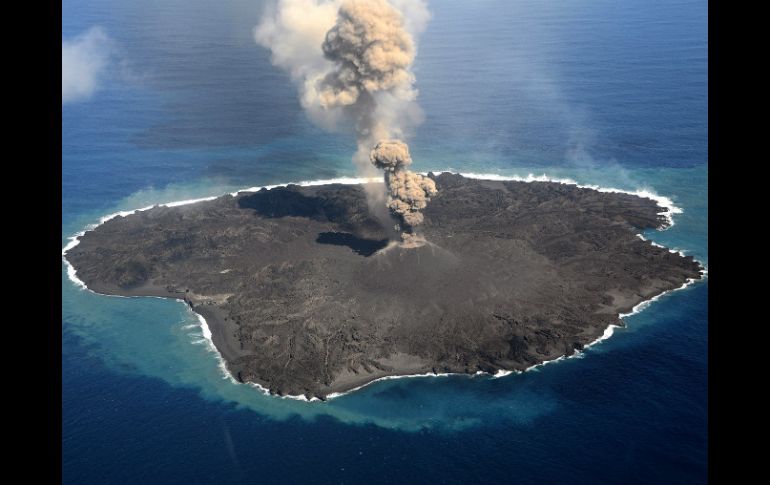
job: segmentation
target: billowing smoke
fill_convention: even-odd
[[[323,78],[319,84],[320,103],[325,108],[351,106],[356,117],[357,129],[361,135],[378,137],[380,130],[388,130],[387,121],[379,122],[375,112],[377,105],[374,95],[382,91],[405,101],[413,101],[417,92],[413,89],[414,75],[408,70],[414,60],[415,50],[412,38],[403,27],[401,14],[384,0],[347,0],[340,7],[336,23],[327,33],[322,47],[325,57],[334,63],[334,69]]]
[[[327,129],[353,128],[357,136],[357,150],[353,158],[360,174],[369,177],[375,174],[375,167],[385,170],[386,193],[369,189],[367,195],[376,216],[379,209],[387,207],[399,217],[404,229],[411,230],[422,221],[421,210],[436,191],[433,181],[406,170],[411,161],[406,143],[399,141],[413,127],[422,121],[422,114],[416,103],[415,76],[410,70],[416,53],[414,36],[423,30],[429,16],[424,0],[279,0],[267,12],[255,30],[256,41],[271,50],[273,63],[287,70],[300,88],[302,105],[312,120]],[[402,160],[394,166],[388,165],[390,160]]]
[[[398,140],[386,140],[378,143],[370,153],[370,159],[375,166],[385,171],[385,182],[388,189],[388,195],[387,205],[390,210],[399,215],[407,226],[413,227],[423,222],[423,215],[420,211],[426,207],[429,197],[436,195],[437,191],[434,180],[412,172],[405,168],[412,163],[407,144]]]

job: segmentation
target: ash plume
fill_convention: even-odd
[[[398,217],[402,226],[410,232],[422,221],[421,210],[436,191],[433,181],[405,169],[411,162],[406,144],[400,140],[416,125],[422,121],[422,113],[416,102],[415,77],[411,70],[416,52],[414,36],[423,30],[429,17],[426,4],[421,0],[278,0],[267,12],[255,30],[256,41],[271,50],[273,63],[287,70],[300,89],[301,104],[313,121],[328,130],[351,129],[356,133],[357,147],[353,160],[361,176],[374,177],[378,168],[385,170],[385,192],[366,184],[368,202],[373,214],[384,220],[390,220],[387,209]],[[403,152],[402,164],[387,168],[394,152]]]
[[[410,171],[406,169],[412,162],[407,145],[399,140],[386,140],[378,143],[370,153],[370,160],[376,167],[385,171],[385,183],[388,190],[387,195],[387,205],[390,210],[401,217],[402,221],[408,226],[413,228],[423,222],[423,215],[420,211],[426,207],[429,197],[437,194],[435,183],[432,179]]]

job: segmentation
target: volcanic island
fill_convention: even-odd
[[[97,293],[127,296],[158,296],[184,300],[208,322],[214,344],[233,379],[260,385],[274,394],[324,399],[330,394],[349,391],[382,377],[431,373],[490,373],[523,370],[542,362],[574,354],[604,334],[609,325],[624,325],[620,317],[639,303],[702,276],[702,268],[696,260],[637,237],[642,230],[667,227],[666,209],[651,199],[625,193],[605,192],[561,183],[478,180],[451,173],[429,174],[438,191],[424,210],[420,236],[426,242],[414,248],[404,244],[369,209],[363,184],[292,185],[230,195],[188,205],[160,206],[114,218],[80,236],[80,243],[65,254],[80,280]]]

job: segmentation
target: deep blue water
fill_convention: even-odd
[[[68,279],[62,266],[63,482],[77,484],[132,483],[485,483],[705,483],[707,462],[708,280],[666,296],[627,320],[628,326],[576,359],[550,364],[532,372],[495,379],[484,377],[415,378],[381,382],[327,403],[306,403],[272,398],[225,380],[188,307],[168,300],[109,298],[78,289]],[[512,175],[541,174],[632,190],[646,187],[670,198],[683,210],[670,230],[645,235],[708,263],[707,5],[705,1],[597,1],[553,2],[488,0],[446,1],[431,2],[432,20],[419,42],[415,69],[425,121],[408,140],[417,168]],[[112,61],[92,98],[62,106],[62,241],[107,213],[156,203],[218,194],[244,187],[355,174],[350,159],[355,143],[350,135],[325,133],[305,119],[288,76],[270,65],[269,55],[252,41],[251,30],[261,15],[259,0],[63,1],[62,36],[67,40],[94,26],[101,26],[114,42]]]

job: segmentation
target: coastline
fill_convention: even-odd
[[[595,340],[584,346],[581,350],[576,350],[572,355],[563,355],[555,359],[547,360],[529,367],[523,370],[508,370],[500,369],[494,374],[477,370],[476,374],[458,373],[432,373],[386,376],[375,379],[365,384],[343,392],[332,393],[326,396],[327,401],[361,389],[373,383],[385,380],[418,377],[434,377],[461,376],[472,378],[479,376],[488,376],[495,379],[514,374],[521,374],[551,363],[573,358],[583,358],[587,349],[608,339],[613,335],[616,328],[623,328],[622,326],[610,324],[605,330],[603,334]],[[700,279],[689,278],[681,287],[664,291],[635,305],[630,312],[618,314],[621,319],[637,314],[667,294],[684,289],[707,277],[707,270],[704,268]],[[299,399],[306,400],[303,395]],[[297,399],[297,395],[291,397]],[[310,400],[318,400],[314,398]]]
[[[516,176],[504,176],[492,174],[466,173],[458,173],[466,178],[505,181],[534,182],[547,182],[558,183],[566,185],[573,185],[579,188],[590,189],[605,193],[620,193],[650,199],[656,202],[658,206],[668,210],[657,213],[666,218],[668,224],[657,229],[659,232],[668,229],[674,225],[673,215],[683,213],[682,209],[676,206],[670,198],[659,195],[650,190],[640,189],[633,191],[608,187],[602,187],[598,185],[583,185],[572,179],[566,178],[551,178],[544,174],[540,176],[536,176],[531,173],[526,177]]]
[[[432,373],[393,375],[388,375],[374,379],[354,388],[328,394],[324,400],[314,397],[309,399],[303,395],[280,395],[271,394],[268,389],[257,383],[251,382],[245,383],[271,396],[308,402],[330,400],[345,395],[382,380],[418,377],[441,377],[453,375],[471,377],[485,375],[497,378],[529,371],[550,363],[569,358],[582,358],[586,349],[611,337],[618,325],[610,324],[600,337],[569,355],[565,355],[533,365],[523,370],[499,370],[494,374],[477,370],[476,374],[458,373]],[[674,226],[673,214],[682,214],[682,209],[676,206],[670,198],[658,195],[649,190],[630,191],[593,185],[581,185],[570,179],[558,179],[530,174],[526,177],[514,176],[503,176],[492,174],[458,173],[467,178],[486,180],[532,182],[548,182],[564,184],[607,193],[622,193],[652,200],[665,211],[657,213],[666,219],[666,223],[657,228],[658,232]],[[77,286],[100,295],[130,298],[146,296],[131,296],[99,293],[88,287],[77,276],[77,272],[66,257],[67,252],[78,245],[80,237],[104,223],[118,216],[126,216],[160,206],[173,207],[213,200],[221,196],[211,196],[202,198],[168,202],[127,211],[120,211],[101,217],[97,223],[87,225],[83,230],[68,238],[69,241],[62,250],[62,258],[66,265],[68,278]],[[240,384],[227,369],[226,362],[222,354],[213,342],[212,333],[207,321],[200,313],[190,309],[196,315],[203,337],[207,341],[209,350],[216,354],[223,377]],[[637,304],[627,313],[617,313],[620,319],[636,314],[666,294],[682,289],[706,278],[708,272],[705,266],[696,260],[701,267],[701,275],[699,279],[689,278],[681,287],[667,290]],[[356,184],[380,182],[380,178],[364,178],[342,177],[333,179],[302,181],[292,185],[311,186],[333,184]],[[264,188],[269,189],[291,185],[292,182],[261,187],[252,187],[229,193],[234,196],[243,192],[255,192]],[[170,296],[149,296],[156,298],[174,299],[184,303],[184,300]],[[680,250],[669,249],[673,253],[685,254]],[[648,241],[640,234],[636,235],[643,240]],[[440,173],[449,171],[435,171],[432,173]],[[662,246],[651,241],[652,245]]]

